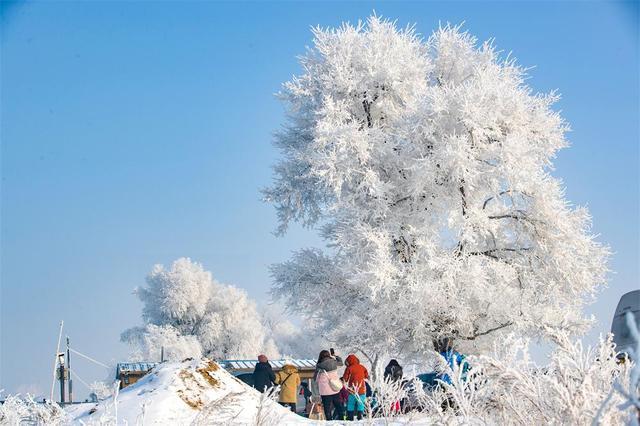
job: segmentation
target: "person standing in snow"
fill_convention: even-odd
[[[403,376],[403,370],[396,359],[391,359],[385,368],[384,373],[384,378],[394,382],[401,380]]]
[[[448,368],[447,370],[442,372],[437,375],[436,379],[447,384],[452,384],[452,380],[448,373],[449,373],[449,369],[454,373],[458,368],[462,369],[461,374],[462,380],[464,381],[466,377],[466,373],[469,367],[464,355],[461,354],[453,348],[453,340],[449,338],[444,338],[435,342],[434,345],[436,350],[444,360]]]
[[[297,389],[301,381],[297,368],[291,364],[285,363],[282,368],[282,370],[277,373],[275,377],[275,383],[281,386],[278,400],[281,405],[288,406],[295,414],[296,410],[297,394]]]
[[[258,362],[255,367],[253,374],[253,378],[254,386],[257,390],[263,393],[268,389],[274,386],[276,377],[270,364],[266,355],[262,354],[258,356]]]
[[[338,367],[343,365],[342,359],[334,354],[333,351],[322,350],[319,355],[313,379],[317,385],[322,402],[326,420],[343,419],[344,415],[342,404],[340,402],[340,391],[342,387],[337,370]]]
[[[401,381],[403,376],[403,370],[396,359],[391,359],[384,371],[384,379],[389,382],[396,383]],[[397,412],[401,412],[401,401],[399,400],[392,403],[392,411]]]
[[[307,382],[302,382],[301,385],[300,392],[299,394],[303,396],[305,400],[305,405],[309,404],[312,393]]]
[[[345,388],[343,384],[343,387],[339,393],[340,402],[342,409],[343,413],[346,413],[346,405],[348,401],[349,396],[349,392],[346,387]],[[344,380],[341,376],[340,380],[344,383]],[[338,420],[345,420],[344,416],[343,418],[339,418]]]
[[[453,340],[449,338],[444,338],[434,342],[435,348],[443,359],[447,366],[446,370],[441,372],[436,376],[436,380],[440,382],[439,387],[446,387],[442,385],[445,384],[452,385],[452,379],[449,374],[450,371],[455,373],[460,370],[461,380],[466,381],[466,374],[469,368],[467,361],[465,360],[465,356],[456,351],[453,347]],[[449,395],[442,404],[442,410],[452,409],[457,411],[457,405],[453,397]]]
[[[344,372],[343,377],[346,386],[350,393],[347,403],[347,420],[354,420],[354,415],[357,415],[358,420],[362,419],[364,412],[366,397],[366,384],[365,380],[369,378],[368,370],[362,365],[355,354],[350,354],[346,359],[346,368]]]

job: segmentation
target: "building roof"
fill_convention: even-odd
[[[154,362],[124,362],[122,363],[118,363],[116,369],[116,379],[123,373],[146,373],[160,363]]]
[[[273,368],[280,369],[286,364],[292,365],[299,369],[315,369],[316,361],[311,359],[281,359],[279,360],[269,360],[269,362]],[[223,360],[219,361],[219,364],[228,370],[253,370],[257,362],[254,358],[250,360]]]

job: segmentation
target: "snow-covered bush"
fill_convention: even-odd
[[[0,406],[0,424],[15,426],[27,424],[32,425],[57,425],[64,424],[66,419],[65,414],[61,407],[54,402],[39,403],[30,395],[23,396],[19,395],[8,395]]]
[[[616,393],[623,398],[623,402],[618,405],[619,410],[626,410],[629,412],[628,423],[634,426],[640,425],[640,340],[640,333],[634,316],[631,312],[627,312],[625,316],[626,323],[630,333],[634,341],[633,347],[629,348],[623,359],[625,364],[632,363],[626,367],[628,374],[617,378],[610,392],[609,396],[603,403],[601,407],[601,412],[605,411]],[[600,412],[597,418],[600,419]]]
[[[541,368],[530,360],[527,340],[509,336],[496,346],[490,355],[474,356],[470,357],[471,370],[467,372],[457,366],[447,371],[452,380],[452,384],[442,383],[439,389],[432,392],[417,391],[411,396],[424,409],[424,413],[439,424],[571,424],[584,425],[593,423],[610,425],[621,424],[630,416],[638,414],[628,405],[622,405],[625,397],[611,392],[614,382],[629,383],[630,366],[618,364],[610,337],[602,340],[597,346],[585,348],[580,340],[573,340],[564,332],[554,332],[556,347],[550,355],[548,364]]]
[[[143,319],[146,323],[144,327],[136,327],[125,331],[121,337],[123,341],[131,343],[134,349],[134,355],[145,357],[149,360],[159,359],[161,347],[164,346],[167,359],[179,359],[196,356],[201,353],[213,359],[246,358],[253,358],[262,352],[273,358],[278,355],[277,349],[262,324],[255,303],[249,299],[246,292],[235,287],[222,284],[213,279],[210,272],[204,270],[201,264],[194,262],[187,258],[181,258],[172,263],[171,269],[166,269],[161,265],[156,265],[147,278],[147,287],[137,289],[136,293],[143,303]]]
[[[112,396],[113,386],[103,381],[93,381],[90,386],[91,393],[95,396],[98,401],[100,401]]]
[[[549,174],[557,151],[569,145],[564,135],[569,126],[552,107],[559,97],[555,94],[536,94],[525,82],[526,72],[510,58],[502,58],[490,42],[478,44],[475,38],[456,27],[442,27],[424,42],[412,28],[398,30],[393,23],[373,16],[366,23],[314,30],[314,45],[301,59],[303,74],[285,84],[281,96],[288,109],[288,121],[275,140],[283,159],[275,166],[275,181],[265,192],[266,199],[276,207],[282,233],[292,220],[318,229],[329,250],[303,249],[286,262],[273,267],[274,293],[291,309],[304,316],[320,320],[317,332],[344,347],[363,350],[371,361],[386,351],[398,356],[428,352],[434,338],[453,337],[468,353],[488,348],[503,332],[550,338],[557,330],[581,331],[589,322],[581,310],[604,285],[608,250],[593,239],[587,209],[572,207],[565,199],[561,181]]]
[[[554,334],[556,346],[550,356],[549,363],[543,368],[539,368],[529,359],[526,341],[510,338],[496,350],[493,356],[481,356],[475,359],[477,371],[473,376],[475,380],[471,385],[477,384],[478,399],[491,407],[490,416],[500,422],[524,418],[530,422],[536,419],[545,424],[562,422],[569,424],[589,424],[598,414],[599,408],[606,399],[615,379],[625,372],[617,362],[611,337],[601,340],[598,346],[585,348],[580,340],[573,340],[564,332]],[[622,414],[615,406],[614,400],[611,405],[602,410],[602,421],[606,424],[619,424],[622,420]]]

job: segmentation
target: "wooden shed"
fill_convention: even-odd
[[[130,385],[135,383],[144,376],[159,363],[155,362],[125,362],[121,363],[118,363],[116,369],[116,378],[120,383],[120,390]]]

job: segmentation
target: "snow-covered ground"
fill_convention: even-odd
[[[67,408],[68,421],[74,424],[106,424],[149,425],[282,425],[314,424],[337,425],[347,422],[320,422],[309,420],[293,413],[248,386],[211,361],[204,359],[179,362],[167,362],[157,367],[137,383],[124,389],[116,397],[108,399],[96,404],[79,404]],[[427,419],[414,419],[396,420],[394,424],[428,424]],[[380,424],[390,424],[379,419]]]
[[[138,382],[124,389],[116,397],[110,398],[97,404],[84,404],[71,407],[67,410],[74,423],[90,423],[106,421],[112,422],[117,417],[117,424],[161,424],[172,425],[201,424],[264,424],[264,418],[276,419],[280,421],[268,423],[291,424],[300,422],[302,418],[290,412],[283,407],[271,401],[261,399],[261,394],[235,378],[215,363],[207,360],[189,360],[182,362],[172,362],[163,364],[152,371]]]

